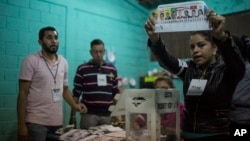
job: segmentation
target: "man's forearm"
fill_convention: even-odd
[[[73,108],[71,108],[71,117],[74,117],[76,112],[77,111]],[[74,100],[77,104],[79,99],[77,97],[73,97]]]
[[[25,96],[20,94],[19,95],[17,101],[17,108],[18,122],[18,126],[22,126],[25,125],[25,118],[26,110],[27,100]]]
[[[67,89],[69,88],[65,86],[64,89],[63,93],[63,97],[68,104],[73,108],[75,108],[75,107],[77,103],[73,98],[73,97],[69,89]]]

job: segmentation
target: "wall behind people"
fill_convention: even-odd
[[[95,38],[101,38],[105,43],[106,50],[113,50],[116,55],[116,59],[115,64],[118,70],[119,76],[134,77],[138,81],[140,75],[145,73],[151,66],[149,62],[149,52],[144,41],[148,39],[142,26],[147,18],[149,11],[138,5],[137,1],[133,0],[57,0],[0,0],[0,114],[0,141],[16,141],[16,127],[17,123],[16,108],[16,104],[18,88],[18,77],[21,60],[27,55],[35,52],[41,48],[37,43],[38,38],[37,32],[41,27],[49,25],[56,27],[59,33],[60,44],[59,51],[68,61],[69,65],[69,78],[70,86],[72,87],[73,78],[77,65],[90,59],[89,52],[89,42]],[[65,123],[67,122],[70,109],[65,104]]]
[[[16,141],[16,134],[17,123],[16,106],[18,87],[18,77],[21,60],[27,55],[38,51],[40,48],[37,42],[38,38],[37,31],[42,27],[50,25],[55,27],[58,30],[60,43],[59,48],[59,53],[63,55],[68,61],[69,65],[69,77],[70,87],[72,88],[73,79],[77,66],[81,63],[88,61],[90,57],[89,52],[89,42],[95,38],[101,38],[105,43],[106,50],[113,50],[116,56],[115,64],[118,70],[119,76],[133,77],[138,81],[140,74],[146,72],[149,61],[149,52],[144,41],[147,40],[142,24],[147,17],[149,12],[140,6],[133,0],[124,0],[122,1],[112,0],[107,1],[99,0],[15,0],[0,0],[0,88],[0,141]],[[65,125],[69,118],[68,116],[70,111],[69,107],[65,103],[64,108]]]

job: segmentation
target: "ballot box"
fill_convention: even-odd
[[[117,104],[112,108],[112,114],[110,114],[114,116],[119,115],[125,115],[125,119],[126,141],[160,141],[166,140],[167,137],[172,137],[176,138],[176,141],[180,141],[180,122],[179,99],[179,91],[176,89],[127,89],[119,96]]]

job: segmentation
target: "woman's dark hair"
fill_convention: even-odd
[[[211,31],[207,30],[203,30],[205,31],[195,31],[191,33],[191,37],[192,36],[196,34],[199,34],[203,36],[206,40],[212,43],[213,46],[215,43],[213,39],[213,37]]]
[[[203,16],[203,12],[202,9],[199,9],[198,11],[198,15],[200,11]]]

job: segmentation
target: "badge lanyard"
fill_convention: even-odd
[[[55,76],[47,63],[46,59],[44,58],[43,58],[47,67],[49,70],[54,80],[54,84],[56,85],[56,78],[58,70],[58,68],[59,62],[57,65]]]

